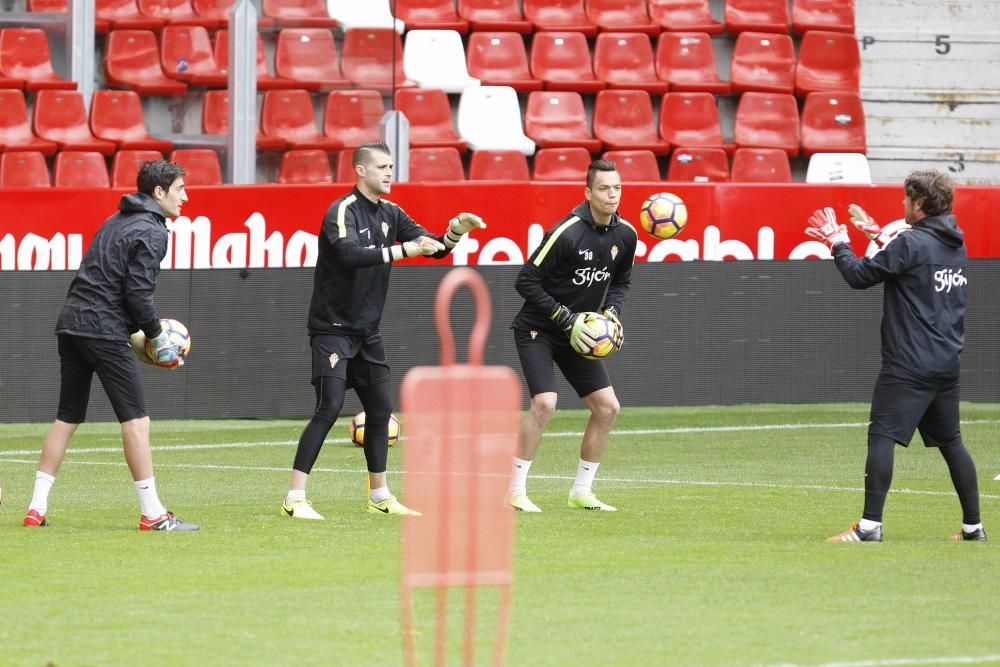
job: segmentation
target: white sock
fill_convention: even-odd
[[[532,460],[526,460],[515,457],[513,459],[510,492],[510,496],[519,495],[526,495],[526,484],[528,473],[532,464]]]
[[[138,494],[142,514],[148,518],[154,518],[162,516],[166,511],[158,496],[155,483],[155,478],[151,477],[150,479],[135,481],[135,486]]]
[[[575,497],[592,493],[592,486],[599,464],[580,459],[576,479],[572,488],[571,495]]]
[[[970,533],[982,528],[984,524],[980,523],[972,525],[962,523],[962,530],[966,533]]]
[[[382,487],[374,488],[370,489],[369,496],[370,500],[374,503],[379,503],[388,499],[390,495],[387,485]]]
[[[306,496],[306,490],[292,490],[290,489],[287,494],[286,499],[286,503],[290,504],[291,503],[298,500],[305,500]]]
[[[43,515],[47,512],[47,499],[50,491],[55,480],[55,477],[41,471],[37,471],[32,499],[29,505],[29,510],[33,509]]]
[[[858,523],[859,528],[864,531],[870,531],[881,526],[881,522],[878,522],[862,518]]]

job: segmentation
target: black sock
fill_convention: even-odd
[[[885,501],[892,481],[895,443],[893,439],[885,436],[869,434],[868,439],[868,452],[865,469],[865,498],[863,518],[872,521],[881,522]]]
[[[948,466],[954,486],[959,498],[963,513],[963,524],[972,525],[981,523],[977,473],[973,459],[963,443],[959,442],[958,444],[940,448],[941,453]]]

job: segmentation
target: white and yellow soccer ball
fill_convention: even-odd
[[[881,230],[877,238],[870,241],[865,253],[865,257],[872,257],[879,253],[901,233],[913,228],[901,218],[885,225]]]
[[[192,339],[188,328],[182,323],[175,319],[165,318],[160,320],[162,329],[168,333],[171,344],[177,346],[178,354],[186,363],[191,349]],[[140,330],[130,336],[130,344],[133,352],[137,359],[145,363],[154,365],[149,351],[145,334]]]
[[[349,437],[351,441],[356,447],[364,447],[366,415],[363,410],[353,418],[349,426]],[[398,441],[400,433],[400,424],[395,415],[390,415],[388,434],[388,442],[389,446],[393,446]]]
[[[668,239],[677,235],[686,224],[688,215],[686,205],[680,197],[668,192],[660,192],[652,195],[644,202],[640,210],[639,219],[640,225],[646,232],[660,239]]]
[[[588,359],[601,359],[609,356],[620,348],[624,339],[623,331],[621,325],[599,313],[593,312],[584,313],[584,324],[593,331],[597,332],[593,339],[593,345],[586,347],[581,346],[575,338],[571,341],[571,345],[576,352]]]

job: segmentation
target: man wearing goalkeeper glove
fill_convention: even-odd
[[[451,219],[442,236],[432,236],[396,205],[382,198],[391,189],[393,162],[389,147],[382,142],[364,144],[353,150],[352,161],[357,178],[356,188],[331,204],[323,220],[318,241],[318,251],[308,323],[312,353],[312,381],[316,397],[315,412],[299,438],[289,489],[283,504],[283,513],[291,518],[323,520],[306,498],[307,481],[327,434],[338,417],[348,388],[354,388],[366,412],[364,447],[370,490],[366,511],[378,514],[418,514],[398,502],[388,489],[386,478],[389,422],[392,410],[389,368],[379,327],[388,291],[392,263],[412,257],[444,258],[468,232],[486,225],[476,214],[462,213]]]
[[[36,475],[33,495],[22,525],[29,527],[47,526],[48,496],[72,436],[86,416],[93,376],[96,372],[119,421],[126,461],[135,483],[141,508],[139,530],[186,531],[199,529],[197,525],[182,522],[163,507],[156,490],[150,443],[150,422],[145,402],[142,380],[129,344],[130,334],[141,330],[151,343],[152,364],[172,369],[184,363],[162,328],[153,297],[161,262],[166,254],[168,242],[166,218],[176,218],[187,200],[182,167],[174,163],[161,160],[142,163],[137,176],[137,192],[122,197],[118,210],[97,231],[72,282],[56,326],[61,375],[59,405],[56,419],[45,437]]]
[[[861,290],[884,282],[884,300],[881,336],[882,367],[873,392],[868,435],[863,518],[844,532],[828,538],[833,542],[883,541],[882,514],[892,477],[895,444],[907,446],[918,429],[926,446],[938,448],[947,465],[963,511],[962,527],[950,539],[979,541],[987,539],[981,521],[976,466],[961,437],[959,414],[960,354],[964,344],[964,315],[966,306],[967,262],[963,234],[952,214],[953,184],[947,176],[931,170],[909,174],[904,184],[905,221],[912,229],[899,234],[872,257],[857,257],[850,246],[846,226],[838,223],[832,207],[816,211],[810,218],[806,234],[831,248],[837,267],[850,286]],[[848,207],[851,223],[871,240],[878,240],[882,228],[858,205]]]
[[[576,479],[567,501],[570,508],[611,511],[617,509],[598,500],[591,487],[620,407],[603,361],[587,359],[573,349],[589,347],[591,333],[584,321],[586,311],[600,311],[617,323],[629,291],[637,237],[635,229],[618,215],[622,183],[613,161],[596,160],[588,168],[584,201],[546,233],[541,243],[517,275],[516,288],[525,301],[513,322],[516,346],[531,398],[529,412],[521,421],[508,501],[515,510],[534,512],[542,511],[527,496],[527,475],[539,447],[543,431],[555,411],[557,398],[554,364],[592,412],[584,431]]]

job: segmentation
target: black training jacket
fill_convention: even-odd
[[[381,249],[425,235],[442,241],[442,237],[431,234],[412,219],[398,206],[384,199],[377,204],[371,202],[355,187],[350,193],[332,203],[324,217],[318,241],[318,254],[314,277],[314,287],[308,317],[309,334],[330,333],[362,337],[368,337],[377,334],[389,286],[391,263],[386,263]],[[433,256],[439,259],[447,255],[449,251],[443,251]]]
[[[575,312],[600,311],[609,306],[615,306],[621,313],[630,289],[631,273],[637,242],[636,230],[615,212],[609,225],[598,225],[593,220],[588,202],[584,201],[560,222],[547,231],[541,243],[519,272],[515,287],[526,302],[513,320],[513,328],[542,330],[561,335],[561,329],[550,319],[559,304]]]
[[[839,244],[834,247],[834,259],[839,270],[852,287],[861,289],[885,282],[884,305],[881,329],[883,364],[898,366],[917,376],[929,378],[959,376],[960,356],[964,342],[964,315],[966,306],[967,258],[962,232],[952,215],[927,217],[915,224],[912,229],[901,233],[879,253],[870,258],[857,258],[849,245]]]
[[[153,298],[160,264],[167,252],[168,234],[164,212],[152,197],[140,192],[122,196],[118,212],[111,216],[97,231],[70,286],[65,303],[57,322],[56,332],[91,338],[127,341],[131,333],[141,329],[149,339],[161,334],[160,320]]]

